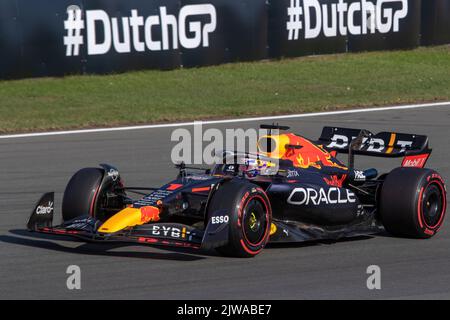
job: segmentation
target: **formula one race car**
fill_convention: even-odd
[[[193,168],[179,163],[179,173],[176,179],[158,188],[125,187],[117,168],[104,164],[99,168],[85,168],[78,171],[70,180],[64,192],[62,207],[63,224],[52,226],[54,194],[49,192],[43,196],[33,211],[27,225],[29,230],[50,234],[72,236],[85,241],[111,242],[115,241],[167,246],[198,248],[215,248],[225,256],[250,257],[259,254],[268,242],[298,242],[373,234],[385,230],[395,236],[418,238],[431,238],[442,225],[446,209],[446,188],[442,178],[436,171],[423,168],[431,153],[427,136],[388,132],[373,134],[366,130],[325,127],[318,141],[312,141],[294,133],[282,133],[290,128],[276,125],[261,125],[268,133],[258,140],[258,153],[222,152],[223,161],[212,169]],[[403,157],[402,166],[380,175],[375,168],[360,170],[354,168],[354,155],[386,157]],[[348,162],[346,166],[336,158],[337,153],[348,153]],[[131,199],[130,193],[141,194],[140,199]]]

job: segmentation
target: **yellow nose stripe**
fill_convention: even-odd
[[[105,233],[113,233],[119,231],[128,227],[132,227],[137,225],[141,225],[149,221],[147,219],[143,219],[142,213],[140,208],[125,208],[110,218],[99,227],[98,232]],[[159,211],[156,207],[155,209]]]

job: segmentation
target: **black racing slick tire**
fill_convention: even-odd
[[[84,168],[75,173],[70,180],[67,185],[64,193],[62,205],[62,216],[64,221],[68,221],[77,218],[77,217],[89,215],[95,218],[96,204],[104,174],[104,170],[97,168]]]
[[[208,212],[214,212],[217,210],[225,210],[229,216],[229,228],[228,243],[224,246],[217,248],[217,251],[223,255],[237,257],[253,257],[260,253],[269,240],[272,214],[270,202],[266,194],[263,189],[256,185],[244,180],[234,179],[223,184],[214,194],[208,207]]]
[[[386,230],[393,235],[402,237],[421,238],[429,238],[436,234],[442,225],[444,219],[446,208],[446,188],[442,177],[435,171],[430,169],[414,168],[407,168],[403,167],[392,170],[387,176],[382,186],[379,207],[381,220]]]

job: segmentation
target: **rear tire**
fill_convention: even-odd
[[[96,214],[96,204],[102,181],[103,180],[104,170],[97,168],[84,168],[75,173],[70,180],[67,185],[64,193],[62,207],[62,216],[64,221],[71,220],[81,216],[89,215],[95,218]]]
[[[260,253],[267,243],[269,239],[272,213],[269,199],[264,191],[258,186],[247,181],[236,179],[225,183],[218,189],[211,200],[208,210],[208,212],[214,212],[217,210],[225,210],[229,215],[229,233],[227,245],[216,249],[217,251],[226,256],[243,257],[252,257]]]
[[[441,176],[435,171],[430,169],[412,168],[402,168],[393,169],[387,176],[382,186],[379,207],[381,220],[386,230],[390,233],[397,236],[417,238],[430,238],[439,230],[442,225],[444,219],[446,208],[446,191],[444,182]]]

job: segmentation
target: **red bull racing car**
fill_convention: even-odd
[[[270,242],[297,242],[368,235],[386,231],[394,236],[429,239],[441,228],[446,210],[446,188],[442,177],[435,171],[424,167],[431,153],[426,136],[391,132],[372,133],[366,130],[331,127],[325,127],[317,142],[293,133],[287,133],[288,127],[273,125],[261,125],[269,132],[258,140],[258,153],[223,152],[223,162],[211,169],[193,168],[179,163],[179,174],[174,180],[160,187],[154,188],[125,186],[117,169],[103,163],[100,168],[83,168],[70,179],[63,196],[61,225],[53,226],[54,193],[44,194],[31,214],[27,226],[29,230],[50,234],[72,236],[84,241],[125,242],[192,248],[214,248],[224,255],[242,257],[254,257]],[[402,166],[380,175],[375,168],[354,169],[354,155],[403,158]],[[349,154],[346,165],[337,159],[337,153]],[[129,194],[139,194],[133,199]]]

